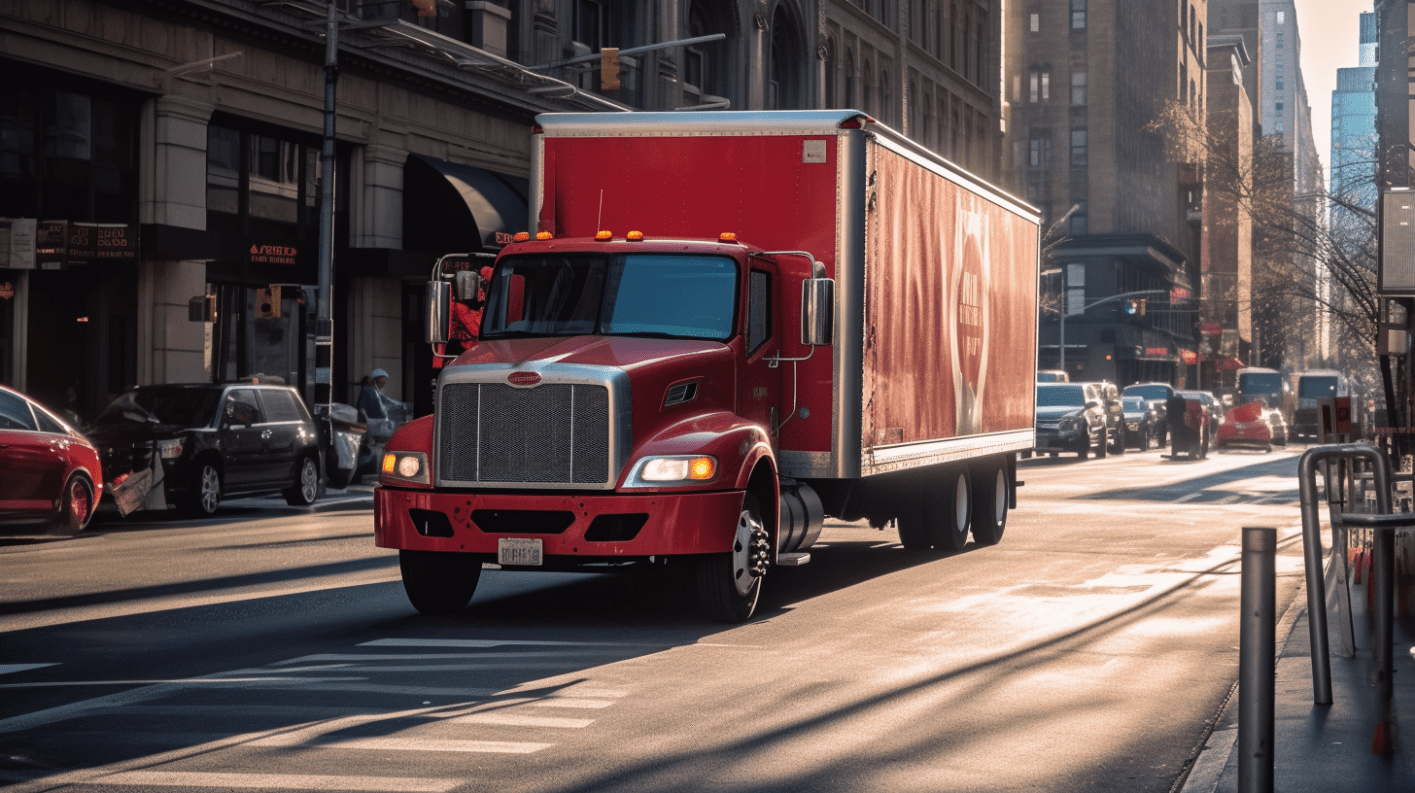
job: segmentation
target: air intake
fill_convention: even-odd
[[[664,403],[664,407],[667,407],[688,402],[695,399],[698,388],[697,380],[689,382],[676,384],[668,389]]]

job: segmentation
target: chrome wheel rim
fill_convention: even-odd
[[[755,584],[756,578],[751,572],[752,563],[751,557],[753,533],[761,530],[761,525],[748,510],[742,510],[739,516],[732,552],[732,573],[735,589],[740,596],[747,596]]]
[[[314,462],[306,457],[302,465],[300,476],[300,491],[304,501],[308,502],[312,502],[316,499],[318,485],[316,472]]]
[[[91,499],[88,489],[81,480],[75,479],[70,485],[68,496],[70,514],[75,525],[82,527],[86,522],[92,507]]]
[[[218,504],[220,486],[218,473],[212,466],[208,465],[203,467],[200,485],[200,504],[203,510],[208,513],[214,512]]]

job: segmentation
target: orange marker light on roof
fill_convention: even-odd
[[[536,239],[539,241],[544,241],[553,239],[553,234],[550,232],[543,231],[536,234]]]
[[[612,239],[612,232],[607,230],[601,230],[596,233],[595,240],[600,241],[607,241]]]
[[[723,242],[737,242],[737,234],[733,232],[724,232],[719,235],[719,240]]]
[[[632,241],[641,241],[645,238],[643,232],[639,231],[629,231],[626,237],[627,240]]]
[[[525,242],[529,240],[530,236],[529,232],[523,232],[519,232],[513,235],[512,240],[514,242]]]

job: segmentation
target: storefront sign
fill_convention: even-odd
[[[68,233],[68,263],[73,264],[99,264],[120,261],[136,261],[138,244],[138,230],[137,225],[92,223],[70,223]]]
[[[14,283],[7,281],[0,284],[0,299],[9,300],[13,298],[16,294]]]
[[[297,248],[293,246],[252,244],[249,251],[250,263],[266,264],[295,265],[298,254]]]
[[[1199,363],[1199,356],[1195,351],[1184,349],[1180,349],[1180,357],[1182,362],[1187,365],[1193,365]]]
[[[1146,355],[1153,356],[1167,356],[1169,353],[1169,347],[1146,347]]]
[[[34,269],[36,265],[35,261],[36,227],[37,221],[33,219],[16,219],[0,218],[0,268],[19,269]]]
[[[39,269],[50,270],[62,269],[68,262],[68,221],[61,220],[55,221],[38,221],[36,229],[36,263]]]
[[[1171,302],[1176,302],[1190,298],[1191,294],[1190,290],[1183,287],[1173,287],[1170,292],[1170,296]]]
[[[1208,322],[1200,324],[1200,332],[1206,335],[1221,335],[1223,331],[1222,327],[1219,323],[1213,322]]]

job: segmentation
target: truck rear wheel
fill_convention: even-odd
[[[761,590],[760,555],[768,551],[768,536],[757,499],[752,493],[746,493],[737,523],[731,552],[704,555],[698,559],[697,584],[701,609],[711,618],[728,623],[741,623],[752,617]]]
[[[470,600],[476,588],[481,570],[481,562],[476,557],[461,553],[400,550],[399,555],[400,570],[405,591],[410,602],[417,611],[424,614],[447,614],[462,611]]]
[[[973,508],[971,478],[966,470],[946,469],[944,476],[935,489],[926,490],[924,495],[925,517],[933,547],[951,553],[961,552],[966,544]]]
[[[973,481],[973,514],[971,528],[973,538],[979,545],[995,545],[1001,540],[1005,527],[1008,512],[1009,496],[1006,466],[991,464],[979,470]]]

